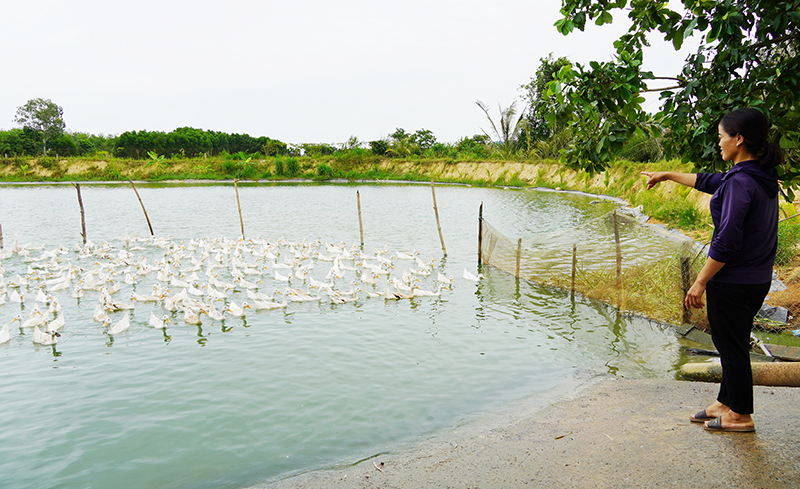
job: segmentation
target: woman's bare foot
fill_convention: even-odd
[[[706,428],[712,428],[716,431],[754,431],[754,422],[750,414],[740,414],[729,410],[727,413],[719,417],[718,422],[714,424],[717,426],[710,426],[711,420],[705,423]]]
[[[731,412],[730,408],[716,400],[712,405],[708,407],[703,411],[700,412],[695,415],[690,416],[690,421],[699,423],[708,421],[709,419],[713,419],[721,416],[730,412]],[[705,418],[701,417],[704,412],[705,414]]]

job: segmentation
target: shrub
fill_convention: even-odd
[[[778,246],[776,255],[775,264],[779,266],[783,266],[788,265],[797,254],[797,246],[800,241],[800,221],[796,218],[779,223],[778,230]]]
[[[325,179],[329,179],[334,178],[335,172],[331,166],[327,164],[323,163],[317,167],[317,174],[320,178]]]
[[[297,158],[291,157],[286,160],[286,174],[293,177],[299,175],[299,166]]]

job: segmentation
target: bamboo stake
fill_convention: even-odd
[[[621,283],[621,276],[622,260],[620,242],[619,230],[617,217],[615,209],[612,213],[612,220],[614,232],[614,236],[616,249],[616,281],[618,287]]]
[[[245,239],[245,235],[244,230],[242,214],[241,209],[239,196],[238,189],[238,179],[234,179],[235,193],[236,193],[237,205],[239,214],[240,222],[242,237],[243,241]]]
[[[575,289],[576,274],[577,262],[577,244],[573,244],[572,260],[571,283],[571,293],[574,297]]]
[[[80,209],[81,217],[81,227],[82,231],[81,234],[83,241],[84,246],[87,241],[85,221],[85,214],[81,196],[80,185],[79,183],[75,183],[74,185],[77,191],[79,205]]]
[[[683,291],[682,298],[683,313],[682,320],[683,324],[688,323],[690,318],[690,312],[686,305],[685,299],[683,300],[686,296],[690,287],[690,267],[689,258],[684,257],[680,259],[681,271],[682,293]]]
[[[3,240],[2,229],[2,225],[0,225],[0,250],[4,249],[3,248]]]
[[[358,214],[360,234],[360,241],[362,249],[363,249],[364,243],[364,239],[363,228],[361,208],[360,197],[359,191],[357,191],[357,200]]]
[[[133,182],[130,178],[129,181],[139,201],[142,208],[149,228],[152,237],[154,234],[152,226],[142,200]]]
[[[478,227],[478,265],[482,265],[482,223],[483,219],[482,217],[483,205],[482,201],[479,208]]]
[[[518,238],[518,244],[516,254],[516,270],[515,275],[518,279],[520,276],[520,268],[521,256],[522,238]]]
[[[433,200],[433,205],[435,213],[437,227],[444,256],[445,256],[446,258],[447,254],[441,228],[436,200],[435,192],[435,188],[433,178],[431,181],[431,188]]]

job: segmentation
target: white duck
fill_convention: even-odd
[[[44,293],[42,289],[38,289],[35,300],[37,302],[43,303],[47,303],[48,301],[48,296]]]
[[[256,310],[270,310],[284,308],[288,306],[287,297],[283,296],[282,302],[277,302],[269,300],[253,300],[253,308]]]
[[[283,294],[288,297],[288,299],[294,302],[307,302],[320,301],[323,288],[318,289],[318,292],[316,296],[312,296],[311,294],[306,291],[300,289],[292,288],[286,288]]]
[[[121,320],[116,323],[111,327],[107,331],[109,335],[117,334],[121,333],[126,330],[130,327],[130,321],[129,314],[126,312]]]
[[[42,324],[46,321],[46,317],[39,309],[35,304],[28,318],[22,323],[22,327],[32,327],[37,326]]]
[[[63,313],[59,315],[59,316],[49,323],[45,324],[45,331],[49,333],[55,332],[61,329],[65,324],[65,317]]]
[[[156,329],[163,329],[166,327],[166,323],[169,323],[169,318],[165,313],[160,320],[151,310],[151,314],[148,323],[148,325]]]
[[[384,291],[384,298],[387,300],[393,300],[410,299],[414,296],[411,293],[407,294],[401,292],[397,290],[393,291],[389,289],[389,282],[387,281]]]
[[[384,297],[384,293],[380,292],[374,292],[359,288],[358,290],[366,293],[367,297],[370,298],[379,298]]]
[[[3,344],[9,341],[10,341],[10,333],[8,328],[8,324],[5,324],[0,331],[0,344]]]
[[[442,289],[446,286],[439,282],[438,287],[436,292],[426,290],[417,288],[412,286],[411,294],[415,297],[436,297],[441,295]]]
[[[51,297],[51,302],[49,308],[49,313],[54,314],[58,314],[61,310],[61,306],[59,302],[56,297]]]
[[[465,268],[463,274],[463,278],[468,280],[477,282],[478,281],[483,278],[485,278],[483,274],[479,272],[478,276],[471,273]]]
[[[44,346],[53,345],[57,343],[57,338],[58,333],[51,334],[46,332],[41,331],[37,325],[33,332],[33,343],[39,344]]]
[[[223,321],[225,318],[224,314],[219,311],[212,304],[203,309],[203,310],[208,316],[212,321]]]
[[[109,317],[106,310],[102,305],[98,304],[95,309],[93,316],[93,320],[97,322],[104,323]]]
[[[10,323],[4,325],[2,329],[0,329],[0,344],[7,343],[10,339],[9,324],[10,324],[16,321],[21,321],[21,315],[17,314],[10,322]]]
[[[289,282],[290,278],[291,277],[287,276],[281,274],[276,270],[274,270],[274,280],[282,282]]]
[[[228,306],[226,310],[229,313],[233,316],[238,317],[245,317],[245,309],[252,309],[249,303],[243,302],[240,308],[235,302],[231,302]]]
[[[184,311],[184,321],[188,324],[197,325],[201,325],[202,321],[199,315],[204,312],[201,310],[197,310],[190,308],[186,308]]]

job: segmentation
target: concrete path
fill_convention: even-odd
[[[709,433],[701,424],[689,423],[689,415],[705,407],[715,398],[718,385],[694,382],[638,380],[601,377],[589,382],[581,391],[541,409],[534,399],[517,401],[500,410],[427,442],[374,458],[343,469],[311,472],[262,486],[275,489],[296,488],[505,488],[528,487],[557,488],[793,488],[800,487],[800,389],[781,387],[755,387],[756,433]]]

